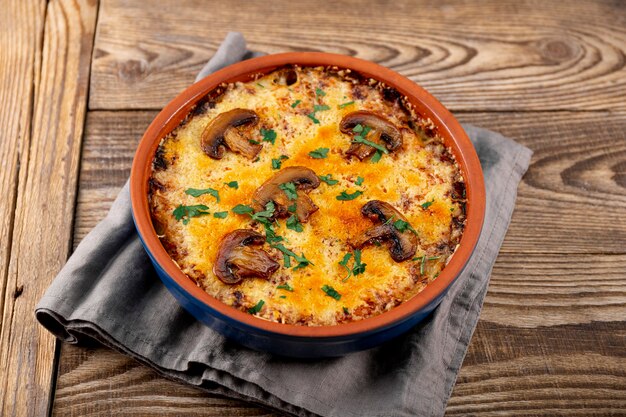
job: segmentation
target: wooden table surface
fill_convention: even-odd
[[[56,342],[34,319],[33,307],[83,236],[103,217],[128,174],[134,150],[143,132],[160,108],[190,83],[230,29],[243,32],[253,49],[269,53],[300,50],[316,50],[347,54],[381,63],[415,80],[437,96],[461,120],[497,130],[534,150],[530,169],[521,184],[512,223],[494,269],[482,314],[448,406],[447,415],[510,415],[626,415],[626,3],[622,1],[405,1],[339,2],[280,0],[269,1],[115,0],[0,0],[0,237],[0,416],[69,416],[266,416],[275,414],[246,403],[220,398],[163,378],[136,361],[102,347],[74,347]]]

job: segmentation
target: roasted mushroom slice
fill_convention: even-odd
[[[201,146],[203,151],[210,157],[214,159],[221,159],[224,155],[226,147],[234,152],[244,155],[247,159],[254,159],[261,150],[263,145],[252,143],[242,135],[238,128],[245,125],[250,126],[255,126],[258,121],[258,116],[254,111],[246,109],[237,108],[217,115],[205,128],[201,137]]]
[[[265,236],[251,230],[243,229],[237,229],[224,236],[219,247],[216,261],[213,268],[214,274],[223,282],[227,284],[235,284],[240,282],[243,278],[252,277],[257,277],[267,279],[279,268],[279,264],[275,261],[262,249],[252,247],[262,245],[265,241]]]
[[[291,166],[283,169],[265,182],[256,190],[253,196],[252,206],[256,212],[263,211],[267,203],[271,201],[275,202],[275,218],[288,217],[290,214],[288,210],[289,206],[296,204],[296,215],[300,223],[306,223],[311,214],[318,210],[318,208],[307,194],[307,192],[318,187],[321,182],[313,170],[302,166]],[[293,188],[290,190],[287,184],[293,184]]]
[[[385,202],[378,200],[371,200],[362,207],[361,214],[378,224],[368,229],[360,235],[350,241],[350,245],[356,248],[361,248],[367,244],[378,243],[387,243],[388,248],[392,259],[397,262],[401,262],[411,258],[415,254],[417,247],[417,238],[405,217],[391,205]],[[404,231],[400,231],[396,224],[400,220],[402,223]]]
[[[356,111],[345,115],[340,124],[340,128],[341,132],[354,136],[357,132],[359,137],[362,137],[364,131],[356,132],[353,130],[360,125],[362,129],[366,127],[371,130],[366,140],[383,146],[389,151],[393,151],[401,147],[403,142],[402,135],[399,129],[395,127],[392,123],[385,118],[375,113],[368,111]],[[367,144],[353,141],[350,147],[346,152],[347,155],[353,155],[362,160],[374,153],[377,149]]]

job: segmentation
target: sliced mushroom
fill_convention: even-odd
[[[351,246],[355,248],[361,248],[367,244],[380,243],[387,243],[388,248],[392,259],[397,262],[401,262],[411,258],[415,254],[417,247],[417,237],[409,230],[401,232],[394,226],[394,222],[401,220],[408,223],[407,219],[398,211],[394,207],[387,203],[379,200],[371,200],[362,207],[361,214],[378,224],[368,229],[360,235],[350,241]]]
[[[341,132],[352,135],[356,135],[353,129],[358,125],[370,127],[371,132],[367,139],[372,142],[384,145],[387,150],[393,151],[401,147],[403,143],[402,135],[399,129],[395,127],[392,123],[385,118],[375,113],[367,111],[356,111],[345,115],[340,124],[340,128]],[[362,143],[353,142],[350,147],[346,152],[347,155],[353,155],[362,160],[371,155],[377,150],[373,147]]]
[[[258,121],[258,116],[254,111],[246,109],[237,108],[218,115],[206,126],[202,134],[201,141],[201,146],[204,152],[210,157],[214,159],[221,159],[224,155],[226,147],[234,152],[239,153],[250,159],[254,159],[261,150],[263,145],[250,143],[248,139],[244,137],[237,128],[244,125],[251,126],[255,126]]]
[[[223,282],[227,284],[235,284],[248,277],[257,277],[267,279],[279,268],[279,264],[275,261],[262,249],[251,247],[261,245],[265,242],[265,238],[262,234],[246,229],[237,229],[224,236],[219,247],[216,261],[213,268],[214,274]]]
[[[318,210],[318,208],[306,193],[320,185],[320,181],[314,171],[308,168],[300,166],[291,166],[283,169],[269,179],[256,190],[253,196],[252,206],[256,212],[265,210],[266,204],[272,200],[275,204],[275,218],[288,217],[290,214],[287,209],[290,205],[296,204],[296,215],[300,223],[306,223],[311,214]],[[290,200],[280,186],[287,183],[293,183],[296,189],[297,198],[294,200]]]

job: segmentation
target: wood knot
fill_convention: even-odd
[[[124,62],[118,63],[118,72],[119,78],[129,82],[135,82],[142,79],[146,77],[148,73],[148,66],[147,62],[143,60],[138,60],[132,59]]]
[[[564,40],[553,39],[549,40],[546,40],[540,43],[539,50],[542,56],[552,62],[558,63],[570,60],[576,56],[578,49],[576,45]]]

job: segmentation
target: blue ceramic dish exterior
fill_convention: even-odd
[[[266,331],[242,323],[211,308],[188,293],[159,265],[142,240],[143,245],[160,279],[181,305],[198,320],[227,337],[249,348],[278,355],[301,358],[337,357],[353,352],[370,348],[379,345],[404,333],[427,317],[438,305],[446,294],[447,290],[422,309],[402,321],[396,322],[389,326],[369,332],[340,337],[315,338],[290,336]]]

